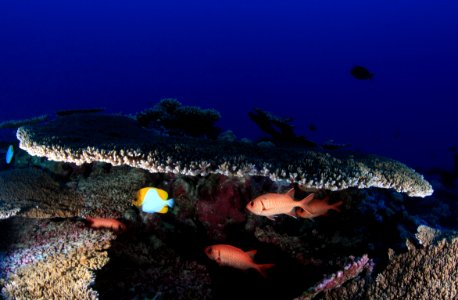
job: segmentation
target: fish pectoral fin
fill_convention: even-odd
[[[157,193],[158,193],[159,197],[163,200],[166,201],[168,197],[168,193],[165,191],[161,189],[155,188]]]
[[[295,208],[294,208],[288,213],[286,214],[288,215],[296,219],[297,219],[297,214],[296,216]]]
[[[275,219],[276,215],[271,215],[273,216],[265,216],[269,219],[275,221]]]
[[[160,211],[157,212],[159,213],[163,213],[163,214],[168,212],[168,206],[164,206]]]

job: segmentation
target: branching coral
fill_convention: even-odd
[[[2,291],[3,296],[7,299],[98,299],[98,293],[88,287],[94,280],[94,275],[91,270],[99,269],[108,262],[107,252],[86,252],[85,249],[77,249],[65,254],[58,254],[51,256],[46,259],[27,266],[20,269],[13,275],[8,280]]]
[[[432,187],[422,176],[400,162],[376,156],[351,153],[330,153],[305,150],[301,148],[262,148],[244,143],[229,143],[183,137],[179,138],[159,136],[138,126],[135,121],[127,117],[107,115],[75,115],[53,121],[40,126],[18,128],[17,134],[21,148],[33,155],[44,156],[51,160],[71,162],[79,164],[101,161],[116,165],[126,165],[147,170],[154,173],[171,173],[195,176],[216,173],[237,176],[264,176],[276,181],[288,183],[295,181],[301,184],[304,189],[317,189],[340,190],[352,187],[362,188],[377,187],[394,189],[412,196],[424,197],[432,194]]]
[[[35,169],[13,169],[0,172],[0,200],[1,206],[0,211],[11,211],[11,209],[21,209],[20,215],[25,216],[42,218],[49,217],[66,217],[78,215],[78,211],[82,206],[82,200],[77,194],[62,186],[48,174],[42,171]]]
[[[15,240],[5,245],[8,241],[3,241],[2,249],[7,247],[0,264],[3,285],[2,294],[6,299],[96,299],[97,293],[88,287],[95,279],[91,270],[100,269],[108,260],[106,249],[110,246],[110,241],[115,236],[109,231],[94,231],[86,227],[81,223],[68,220],[58,222],[54,221],[12,218],[10,226],[15,229]]]
[[[90,175],[85,178],[77,177],[69,184],[76,185],[76,191],[84,200],[84,205],[81,209],[81,216],[115,217],[116,218],[121,217],[128,209],[132,207],[132,202],[138,189],[147,185],[151,185],[146,176],[148,173],[143,170],[132,168],[125,168],[119,167],[115,168],[111,168],[109,172],[103,172],[102,166],[94,166]]]

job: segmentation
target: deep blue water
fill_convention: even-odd
[[[105,107],[110,111],[133,113],[150,106],[164,97],[175,97],[184,104],[218,109],[222,115],[220,127],[234,130],[238,137],[257,137],[261,133],[247,115],[255,106],[281,116],[293,117],[297,132],[319,142],[331,139],[340,143],[352,143],[354,148],[395,158],[413,166],[433,166],[450,167],[451,161],[450,145],[458,145],[458,74],[458,1],[395,0],[369,1],[233,1],[113,1],[91,0],[82,1],[2,1],[0,5],[0,120],[26,118],[63,109]],[[348,72],[355,65],[363,65],[376,74],[372,81],[357,81]],[[310,122],[316,125],[317,132],[308,131]]]

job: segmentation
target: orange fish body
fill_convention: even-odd
[[[102,228],[111,229],[115,231],[119,231],[119,230],[123,231],[127,228],[126,227],[123,223],[115,219],[111,218],[104,218],[90,217],[86,217],[86,219],[89,223],[89,227],[96,229]]]
[[[308,203],[305,210],[299,207],[296,211],[297,216],[301,217],[302,218],[314,218],[320,216],[327,215],[328,211],[331,210],[340,211],[339,207],[343,202],[344,201],[339,201],[339,202],[332,204],[328,204],[329,196],[325,197],[327,198],[321,199],[314,199]]]
[[[228,266],[240,269],[245,270],[252,268],[258,271],[262,276],[266,277],[265,271],[273,266],[273,264],[258,264],[253,261],[253,258],[256,253],[256,250],[249,251],[245,252],[238,248],[230,245],[224,244],[217,244],[205,248],[205,252],[207,256],[211,259],[215,261],[222,266]]]
[[[291,216],[296,217],[295,207],[299,207],[306,211],[307,211],[307,204],[313,199],[314,195],[313,193],[301,200],[297,201],[293,200],[294,188],[284,194],[274,193],[267,193],[260,196],[249,202],[246,207],[251,213],[258,215],[265,216],[270,219],[272,219],[277,215],[282,214],[286,214]]]

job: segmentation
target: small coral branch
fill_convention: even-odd
[[[326,278],[322,281],[310,289],[301,296],[294,300],[302,300],[311,299],[319,293],[325,291],[335,288],[340,286],[346,282],[354,278],[364,271],[368,273],[372,272],[374,266],[374,262],[367,255],[363,255],[359,260],[355,260],[354,257],[350,257],[353,261],[347,265],[341,270],[337,272]]]

